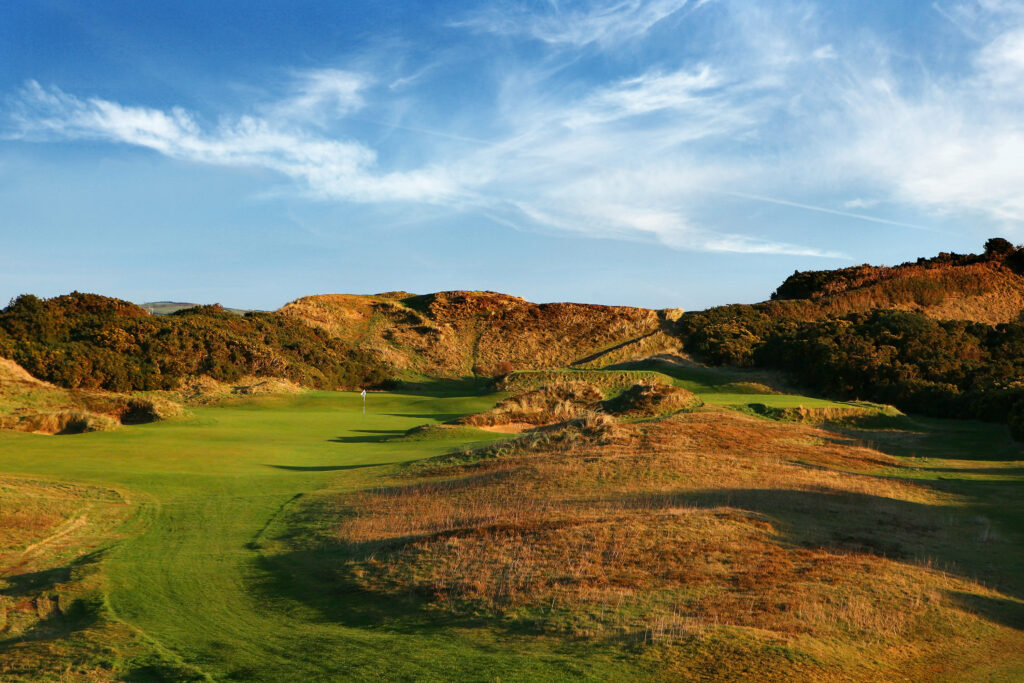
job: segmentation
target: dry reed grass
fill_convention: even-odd
[[[673,385],[657,382],[636,384],[615,397],[603,403],[601,408],[612,414],[635,418],[644,417],[658,417],[681,411],[693,411],[703,406],[703,401],[690,391]]]
[[[413,481],[331,499],[335,541],[350,550],[342,574],[366,590],[422,593],[440,609],[489,611],[581,637],[602,638],[642,637],[653,641],[695,637],[727,627],[751,629],[770,638],[839,640],[858,651],[894,642],[918,655],[932,647],[936,621],[954,625],[967,619],[943,597],[951,592],[986,593],[979,585],[947,571],[948,550],[975,532],[956,521],[953,499],[905,482],[868,475],[880,468],[898,466],[895,459],[807,425],[770,423],[729,412],[698,412],[651,423],[612,425],[606,416],[588,432],[578,424],[472,454],[436,459],[410,471]]]
[[[578,417],[601,401],[604,397],[601,391],[592,384],[576,381],[567,381],[555,383],[502,400],[493,409],[459,419],[458,423],[476,426],[491,426],[509,424],[524,424],[538,426],[562,422]]]
[[[537,305],[513,296],[491,292],[455,291],[397,299],[391,296],[322,295],[302,298],[283,307],[279,312],[325,330],[334,336],[356,343],[400,372],[417,372],[433,376],[497,375],[518,368],[559,368],[596,355],[607,354],[606,362],[679,346],[673,338],[660,333],[661,319],[656,311],[638,308],[559,303]]]

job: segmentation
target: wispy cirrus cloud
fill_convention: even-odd
[[[942,8],[944,16],[955,17],[959,28],[976,44],[964,72],[953,75],[933,75],[924,82],[907,82],[884,66],[865,73],[864,69],[847,72],[849,85],[842,93],[843,112],[853,133],[849,145],[836,151],[835,157],[858,168],[865,177],[875,177],[881,186],[891,188],[892,199],[939,213],[973,213],[1002,222],[1006,228],[1024,222],[1024,163],[1024,120],[1019,113],[1024,111],[1024,3],[988,0]]]
[[[458,187],[438,169],[403,171],[380,171],[376,165],[377,153],[360,142],[327,138],[294,124],[294,119],[324,106],[322,92],[313,95],[306,91],[297,99],[290,97],[268,108],[271,116],[248,115],[222,119],[217,125],[204,128],[194,115],[178,107],[167,111],[143,107],[126,106],[98,98],[82,99],[54,87],[47,88],[29,81],[19,95],[11,116],[16,137],[40,140],[102,140],[148,148],[174,159],[221,166],[249,166],[266,168],[303,183],[313,194],[328,198],[356,201],[410,200],[415,201],[438,201],[458,194]],[[338,91],[328,91],[335,100]]]
[[[423,117],[417,104],[432,103],[432,81],[419,71],[407,77],[348,69],[298,71],[276,97],[251,104],[242,115],[221,115],[214,123],[180,108],[162,110],[79,96],[31,82],[10,102],[8,135],[37,140],[102,140],[148,148],[174,159],[206,164],[265,168],[292,180],[306,195],[347,202],[419,202],[479,213],[508,224],[614,238],[656,241],[677,249],[840,257],[833,249],[772,238],[754,226],[731,230],[708,220],[740,202],[894,226],[921,226],[868,213],[877,206],[898,204],[936,213],[969,211],[1000,221],[1023,221],[1024,146],[1024,14],[1021,3],[987,0],[945,8],[973,35],[974,47],[961,72],[916,78],[892,68],[887,47],[823,34],[815,2],[803,2],[778,10],[721,0],[730,41],[712,54],[621,69],[602,79],[583,79],[564,89],[546,69],[504,65],[492,75],[496,97],[476,100],[454,123]],[[700,2],[625,1],[584,6],[555,4],[527,16],[519,9],[490,10],[459,23],[465,28],[539,40],[557,48],[599,44],[608,60],[622,40],[642,37],[660,20]],[[820,189],[849,184],[850,201],[815,199]],[[356,119],[371,119],[396,136],[370,136]]]
[[[658,23],[689,5],[697,8],[711,0],[656,0],[652,1],[634,0],[607,0],[603,2],[551,2],[546,10],[540,11],[520,5],[507,3],[489,7],[451,25],[481,32],[512,36],[523,36],[555,46],[582,47],[593,43],[613,44],[641,36]]]
[[[267,114],[272,118],[299,121],[319,125],[345,116],[364,107],[366,103],[364,91],[371,84],[365,75],[351,71],[336,69],[319,69],[296,73],[290,91],[287,96],[269,106]]]
[[[674,111],[689,110],[692,116],[704,111],[708,113],[706,120],[717,116],[708,106],[713,99],[711,91],[722,85],[722,78],[706,65],[701,65],[692,70],[680,70],[669,73],[650,71],[596,90],[577,104],[565,108],[562,118],[567,127],[575,129],[661,111]]]

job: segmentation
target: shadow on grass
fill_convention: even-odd
[[[358,434],[362,434],[362,436],[340,436],[327,440],[332,443],[378,443],[390,440],[405,434],[405,430],[352,430]]]
[[[996,475],[1010,477],[1020,477],[1024,476],[1024,467],[1006,467],[966,468],[936,467],[923,467],[919,470],[926,472],[944,473],[965,475]]]
[[[395,393],[410,394],[438,398],[461,397],[487,393],[491,391],[490,387],[494,379],[490,377],[465,377],[457,379],[404,380],[391,390]]]
[[[980,615],[992,622],[1019,630],[1024,630],[1024,606],[1021,602],[1005,598],[984,596],[968,593],[954,591],[947,594],[954,604],[966,611]]]
[[[347,560],[373,552],[371,545],[379,552],[381,548],[375,544],[361,544],[350,547],[342,542],[311,549],[303,549],[272,556],[261,556],[258,562],[266,577],[258,587],[268,598],[293,600],[313,608],[324,621],[354,628],[383,630],[406,635],[427,633],[450,629],[497,628],[508,634],[536,635],[542,632],[532,624],[507,620],[458,609],[445,609],[438,604],[432,591],[411,589],[406,591],[380,592],[366,589],[345,573],[344,568]]]
[[[957,507],[918,503],[860,493],[785,489],[709,489],[674,493],[633,496],[625,504],[641,509],[684,508],[731,508],[748,512],[751,517],[772,522],[777,532],[776,541],[784,545],[823,549],[839,553],[866,553],[909,564],[934,568],[975,581],[981,581],[1015,599],[998,600],[971,595],[958,601],[964,608],[997,622],[1019,628],[1024,619],[1024,580],[1018,543],[992,533],[992,521],[985,517],[971,516]],[[959,481],[962,486],[979,482]]]
[[[878,432],[842,429],[840,433],[865,441],[870,447],[890,455],[907,459],[908,468],[899,474],[919,485],[957,497],[963,502],[963,510],[987,527],[980,533],[1000,545],[1016,546],[1018,550],[1006,552],[1000,558],[984,551],[972,565],[987,568],[984,572],[990,583],[1002,587],[1010,586],[1016,598],[1024,597],[1024,553],[1018,551],[1024,540],[1024,468],[1017,465],[1024,460],[1024,446],[1011,438],[1005,426],[973,421],[915,417],[911,418],[915,431]],[[916,458],[927,458],[930,462],[924,467],[917,465]],[[991,466],[998,462],[1013,463],[1010,467]],[[936,460],[947,461],[948,465],[934,466]]]
[[[77,558],[64,566],[33,572],[4,576],[0,576],[0,580],[7,584],[6,588],[0,589],[0,596],[5,596],[12,599],[17,599],[36,594],[54,590],[57,586],[71,581],[75,573],[99,561],[104,553],[100,551],[95,551]]]
[[[387,415],[390,417],[415,418],[415,419],[434,420],[440,422],[447,422],[463,416],[466,413],[393,413]]]
[[[0,641],[0,660],[8,649],[22,642],[55,640],[67,638],[71,633],[89,628],[99,622],[102,609],[102,600],[98,597],[73,599],[66,606],[60,596],[62,586],[75,580],[77,574],[98,561],[103,553],[97,551],[80,557],[64,566],[45,570],[5,576],[1,580],[7,584],[0,592],[0,598],[6,598],[11,610],[38,614],[38,620],[30,624],[26,630],[12,634]]]
[[[336,465],[312,466],[304,466],[282,465],[269,464],[265,466],[277,469],[292,471],[309,472],[336,471],[350,470],[377,467],[381,466],[386,463],[368,463],[366,464]]]
[[[837,429],[841,434],[854,438],[871,447],[891,455],[902,457],[917,457],[962,461],[1014,462],[1024,460],[1024,444],[1013,441],[1006,426],[976,421],[928,418],[917,416],[904,416],[902,425],[890,430],[874,430],[868,425],[851,425]],[[964,473],[970,473],[970,469],[963,469]]]

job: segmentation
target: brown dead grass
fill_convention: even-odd
[[[401,298],[386,296],[324,295],[305,297],[285,305],[279,312],[321,328],[338,337],[357,344],[400,372],[415,372],[435,376],[495,375],[521,368],[558,368],[579,362],[600,365],[678,348],[678,340],[659,331],[666,316],[647,309],[565,303],[535,304],[516,297],[492,292],[456,291]]]
[[[958,520],[955,499],[902,481],[868,476],[870,471],[897,466],[897,460],[807,425],[773,424],[727,411],[683,414],[655,423],[575,425],[488,450],[429,461],[392,487],[337,497],[328,503],[338,520],[333,539],[351,550],[342,575],[365,590],[425,594],[442,610],[487,610],[580,637],[674,641],[737,627],[814,652],[824,666],[857,666],[866,652],[880,671],[895,672],[906,660],[923,661],[942,649],[936,638],[958,637],[979,625],[950,602],[951,593],[997,596],[949,567],[976,530]]]
[[[491,410],[459,419],[458,423],[481,427],[514,424],[524,424],[534,426],[548,425],[579,417],[588,410],[597,405],[603,398],[602,392],[596,387],[588,383],[568,381],[556,383],[534,390],[525,392],[501,401]]]
[[[659,417],[682,411],[693,411],[703,406],[703,401],[690,391],[673,385],[657,382],[635,384],[614,398],[604,402],[601,408],[611,414],[634,418]]]
[[[1024,305],[1024,279],[1000,262],[984,261],[969,264],[911,263],[893,267],[858,266],[833,272],[838,276],[821,292],[816,293],[808,300],[779,301],[773,304],[790,312],[811,319],[827,314],[841,315],[853,312],[864,312],[879,308],[917,311],[937,319],[964,319],[993,324],[1017,320]]]
[[[194,375],[183,378],[178,389],[170,394],[187,405],[207,405],[220,402],[235,397],[274,394],[292,394],[304,391],[301,386],[285,378],[247,376],[230,383],[222,382],[206,376]]]
[[[98,486],[4,475],[0,477],[0,681],[122,681],[128,672],[117,660],[160,663],[152,642],[125,623],[111,618],[104,605],[104,577],[98,565],[102,551],[128,531],[123,525],[137,511],[139,501],[127,493]],[[162,670],[174,680],[196,680],[179,672],[169,668]]]

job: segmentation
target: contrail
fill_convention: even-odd
[[[718,190],[703,188],[708,192],[722,194],[750,200],[797,208],[851,218],[878,223],[910,228],[919,230],[947,234],[935,228],[886,219],[867,215],[833,209],[781,199],[740,192],[724,190]]]

